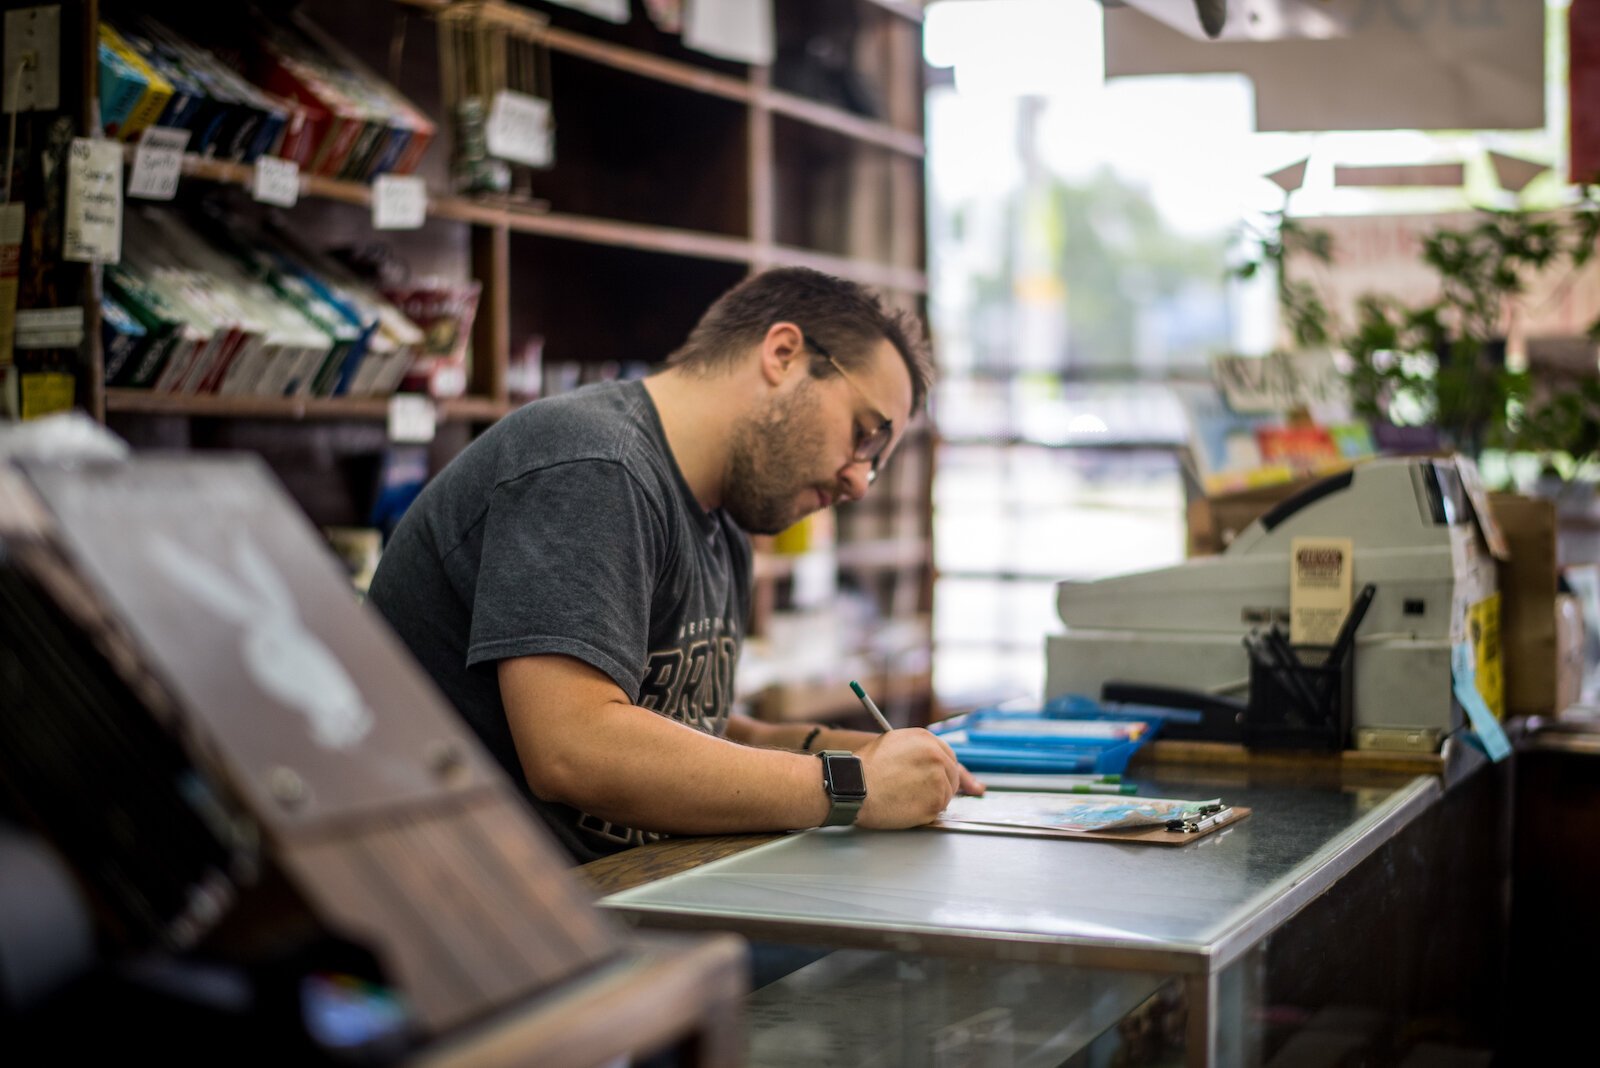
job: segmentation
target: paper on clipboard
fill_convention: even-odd
[[[1205,801],[1150,798],[1116,795],[1093,796],[1065,795],[1058,793],[992,792],[980,797],[964,796],[956,797],[938,818],[938,823],[966,823],[1080,832],[1102,832],[1166,826],[1169,820],[1195,816],[1203,808],[1220,805],[1220,798]]]

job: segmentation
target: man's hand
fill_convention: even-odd
[[[962,768],[947,744],[920,727],[896,730],[877,736],[855,751],[862,758],[868,796],[856,821],[859,826],[878,829],[896,829],[917,826],[930,822],[946,807],[963,783],[963,775],[979,793],[983,790]]]
[[[958,793],[969,796],[983,796],[986,791],[985,785],[975,778],[970,771],[958,763],[957,765],[959,774]],[[952,760],[959,760],[947,742],[935,735],[934,737],[949,754]]]

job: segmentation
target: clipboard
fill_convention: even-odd
[[[1218,814],[1220,818],[1195,831],[1172,831],[1161,825],[1132,828],[1122,830],[1082,831],[1054,828],[1019,826],[1012,824],[990,824],[962,821],[937,820],[926,826],[941,830],[1034,837],[1079,839],[1143,845],[1181,846],[1200,840],[1217,831],[1231,827],[1251,814],[1250,807],[1231,806]]]

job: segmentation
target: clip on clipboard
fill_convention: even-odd
[[[935,821],[930,827],[946,830],[1024,836],[1091,840],[1127,844],[1144,844],[1178,846],[1189,844],[1233,825],[1251,814],[1251,809],[1239,806],[1231,806],[1216,814],[1219,818],[1193,831],[1175,830],[1160,825],[1116,831],[1080,831],[944,821]]]
[[[1028,795],[1020,795],[1005,802],[991,814],[987,802],[981,799],[959,800],[929,826],[945,830],[1038,837],[1057,837],[1140,844],[1183,845],[1230,826],[1249,815],[1251,810],[1241,806],[1229,806],[1219,801],[1179,810],[1174,818],[1122,827],[1077,827],[1062,825],[1077,818],[1068,812],[1056,813],[1057,802],[1051,800],[1041,809],[1036,809]],[[1174,806],[1181,803],[1148,798],[1149,805]],[[1113,809],[1122,808],[1120,803],[1109,800],[1105,803]],[[1140,799],[1128,798],[1128,802],[1138,804]]]

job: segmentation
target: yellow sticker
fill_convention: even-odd
[[[1477,688],[1485,703],[1497,718],[1504,719],[1504,687],[1502,650],[1500,634],[1500,594],[1496,592],[1470,606],[1468,617],[1469,636],[1474,656]]]
[[[75,378],[71,373],[57,372],[23,373],[21,377],[21,419],[27,420],[69,410],[73,407],[75,394]]]

